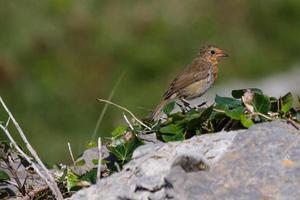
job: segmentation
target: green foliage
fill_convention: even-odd
[[[82,176],[81,176],[79,180],[83,180],[86,181],[91,184],[96,184],[97,171],[98,170],[94,168],[94,169],[91,170],[86,173]]]
[[[281,98],[280,99],[280,105],[281,109],[280,109],[283,113],[287,113],[293,106],[293,97],[291,93],[289,93],[287,94]]]
[[[171,141],[182,140],[197,135],[205,133],[211,133],[223,130],[233,130],[247,128],[251,127],[253,124],[273,120],[279,118],[288,120],[299,121],[299,111],[295,111],[293,108],[293,99],[291,92],[279,99],[265,95],[260,89],[252,88],[250,89],[232,90],[232,97],[222,97],[217,95],[215,99],[215,103],[207,108],[194,108],[185,113],[180,112],[167,115],[167,120],[158,126],[160,126],[158,134],[158,138],[166,142]]]
[[[223,107],[231,108],[235,108],[239,106],[241,106],[241,101],[233,98],[227,97],[223,97],[216,95],[215,102],[217,106],[218,107],[225,108]]]
[[[67,175],[67,187],[68,191],[70,191],[77,186],[77,184],[79,180],[78,176],[70,170],[68,170]]]
[[[271,107],[271,102],[269,97],[263,94],[257,93],[255,93],[253,100],[251,103],[254,108],[255,111],[263,114],[267,114],[270,111]]]
[[[126,132],[128,127],[124,125],[117,127],[112,133],[112,137],[114,137],[114,138],[118,137],[122,135]]]
[[[168,115],[172,112],[175,107],[176,102],[174,101],[172,101],[168,103],[164,106],[163,111],[164,113]]]
[[[120,137],[113,140],[107,147],[110,152],[123,164],[131,159],[132,154],[135,149],[142,144],[142,141],[132,133],[128,132],[129,136],[128,138],[120,136]]]

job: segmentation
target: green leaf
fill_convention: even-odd
[[[97,147],[97,142],[93,141],[91,141],[86,145],[86,149],[87,147],[88,149]]]
[[[223,97],[216,95],[215,99],[215,103],[219,106],[227,106],[233,108],[237,107],[242,105],[241,101],[233,98],[227,97]]]
[[[77,167],[82,166],[86,163],[84,159],[80,159],[82,160],[79,160],[75,162],[75,166],[79,166]]]
[[[281,111],[285,113],[287,113],[293,106],[293,97],[291,93],[290,92],[288,93],[284,96],[281,99],[280,97],[281,107]]]
[[[241,115],[240,118],[240,120],[243,126],[247,128],[252,127],[250,126],[254,125],[254,123],[251,118],[247,118],[245,115]]]
[[[200,130],[203,123],[208,120],[213,110],[213,105],[205,109],[188,117],[187,128],[185,129],[189,132],[191,131],[193,132],[197,132],[195,131]]]
[[[74,188],[75,188],[79,180],[78,176],[69,169],[68,168],[67,177],[67,187],[68,191],[70,191]]]
[[[104,165],[108,164],[110,162],[106,160],[101,160],[101,164]],[[94,165],[98,165],[98,159],[93,159],[92,162]]]
[[[89,182],[93,184],[97,183],[96,182],[97,176],[97,168],[96,170],[95,168],[91,170],[82,176],[81,175],[80,180],[84,180]]]
[[[126,133],[128,127],[124,125],[122,125],[118,127],[112,132],[112,137],[118,137],[124,134],[125,133]]]
[[[238,106],[240,107],[237,107],[233,109],[229,110],[231,109],[225,109],[225,114],[232,119],[236,120],[240,120],[245,110],[246,109],[242,106]]]
[[[10,180],[10,178],[8,174],[4,171],[0,170],[0,181],[5,181]]]
[[[254,96],[252,103],[252,105],[254,108],[255,112],[259,112],[265,114],[266,114],[270,111],[271,107],[271,103],[269,97],[265,95],[256,93]]]
[[[125,139],[120,139],[113,141],[113,143],[107,146],[108,150],[114,155],[115,155],[117,159],[123,163],[130,160],[132,156],[133,151],[139,146],[143,144],[138,138],[134,136],[134,137],[127,141],[123,140]]]
[[[184,129],[181,125],[175,124],[172,124],[165,126],[161,128],[160,128],[159,132],[163,133],[174,134],[178,134],[183,133]]]
[[[168,103],[164,106],[163,111],[166,115],[168,115],[174,110],[176,103],[175,101],[172,101]]]
[[[165,142],[178,141],[182,141],[186,138],[185,137],[183,133],[178,133],[174,135],[163,135],[162,137]]]
[[[250,88],[246,89],[242,89],[236,90],[232,90],[232,93],[231,93],[234,98],[239,99],[243,96],[246,91],[249,90],[255,93],[262,94],[263,94],[262,90],[255,88]]]
[[[167,122],[170,123],[178,123],[186,118],[186,115],[182,114],[182,112],[179,112],[171,114],[168,116]]]

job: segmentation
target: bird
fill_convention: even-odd
[[[160,119],[162,115],[162,110],[166,104],[173,100],[180,100],[184,103],[188,103],[188,100],[192,100],[201,96],[213,85],[218,76],[218,66],[220,58],[230,56],[221,49],[212,45],[208,45],[201,48],[200,49],[197,57],[179,73],[169,86],[167,90],[164,94],[162,99],[150,116],[151,120],[155,121]]]

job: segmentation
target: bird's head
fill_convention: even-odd
[[[200,49],[200,57],[206,61],[211,62],[209,63],[217,64],[220,58],[224,57],[228,57],[229,55],[223,52],[223,50],[214,46],[213,46],[209,45],[211,46],[206,46]]]

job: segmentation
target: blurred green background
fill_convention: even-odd
[[[71,162],[66,143],[70,142],[76,155],[83,151],[92,134],[103,105],[94,99],[99,98],[107,98],[120,75],[125,72],[124,77],[114,96],[113,101],[126,107],[142,118],[148,114],[147,109],[153,108],[176,73],[196,56],[200,47],[206,44],[216,44],[232,56],[222,63],[217,85],[224,84],[229,80],[236,79],[248,80],[266,77],[271,74],[283,72],[299,61],[300,45],[300,0],[267,0],[263,1],[257,0],[248,1],[236,0],[227,1],[215,0],[210,1],[188,0],[135,1],[131,0],[45,0],[41,1],[33,0],[22,1],[16,0],[0,0],[0,93],[25,131],[31,142],[43,159],[49,162]],[[109,136],[114,127],[123,122],[122,112],[110,106],[97,134],[103,137]]]

